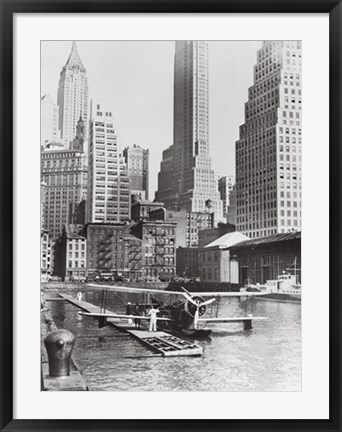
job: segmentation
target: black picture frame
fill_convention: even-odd
[[[0,234],[1,254],[0,266],[1,284],[0,298],[1,312],[1,370],[0,397],[1,431],[103,431],[176,430],[180,432],[184,430],[275,431],[294,431],[298,430],[315,431],[341,431],[341,297],[340,256],[341,234],[340,194],[341,182],[341,157],[340,146],[342,133],[341,126],[341,48],[341,34],[342,8],[341,1],[327,0],[203,0],[192,1],[120,0],[96,1],[92,0],[74,1],[27,0],[21,1],[0,0],[1,14],[1,93],[0,97],[1,115],[1,144],[0,148],[1,174],[0,188],[1,220]],[[310,13],[329,13],[330,63],[330,142],[329,147],[330,179],[330,228],[329,232],[330,276],[330,337],[330,416],[329,420],[119,420],[37,420],[13,419],[13,335],[12,325],[13,317],[13,228],[13,81],[13,16],[17,13],[45,13],[51,13],[157,12],[170,13]]]

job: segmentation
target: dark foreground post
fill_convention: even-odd
[[[75,338],[73,334],[67,330],[61,329],[52,332],[46,337],[44,341],[46,349],[48,354],[49,370],[49,375],[52,377],[61,377],[70,375],[70,367],[71,355],[74,344]]]
[[[244,330],[251,330],[253,328],[252,325],[252,319],[248,319],[250,320],[246,320],[243,322],[244,328]]]

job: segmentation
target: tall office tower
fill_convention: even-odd
[[[229,199],[229,204],[227,210],[227,223],[232,224],[236,226],[237,224],[237,199],[236,186],[236,182],[230,192]]]
[[[87,161],[85,153],[81,151],[68,149],[58,150],[46,150],[41,153],[41,172],[42,180],[45,184],[45,200],[44,204],[45,218],[45,225],[53,240],[56,240],[61,234],[64,225],[69,223],[70,217],[70,213],[82,200],[86,199],[87,183]],[[81,224],[85,223],[84,219]]]
[[[114,129],[114,121],[112,112],[105,111],[100,100],[92,100],[90,107],[89,140],[89,165],[88,188],[87,213],[87,222],[94,223],[99,222],[103,223],[116,222],[122,222],[130,219],[130,187],[126,164],[123,157],[119,154],[116,133]]]
[[[148,200],[149,176],[149,149],[146,150],[135,144],[133,147],[126,147],[123,151],[123,155],[127,166],[129,178],[130,178],[131,194],[135,194],[139,195],[141,199]]]
[[[218,179],[218,188],[223,205],[223,215],[227,220],[228,209],[229,204],[230,206],[230,195],[232,190],[235,183],[235,178],[232,176],[227,175],[229,176],[220,176]]]
[[[216,183],[214,172],[211,167],[211,160],[209,152],[209,109],[208,44],[203,41],[176,41],[176,46],[174,64],[174,124],[173,145],[163,152],[163,159],[158,179],[158,190],[156,194],[156,200],[164,202],[167,208],[178,210],[182,208],[192,212],[202,212],[206,210],[206,203],[208,199],[212,200],[216,222],[222,219],[222,205]],[[172,176],[171,182],[164,180],[170,178],[170,172]]]
[[[254,83],[249,89],[248,101],[245,105],[245,122],[240,128],[240,138],[236,143],[236,182],[237,204],[237,230],[253,238],[262,237],[277,233],[296,231],[301,229],[301,41],[265,41],[257,54],[257,63],[254,68]]]
[[[57,101],[59,112],[59,128],[61,132],[61,138],[65,148],[69,149],[76,133],[77,122],[81,116],[85,124],[87,124],[88,114],[88,88],[86,71],[78,53],[75,40],[72,45],[71,52],[67,61],[60,74]],[[87,139],[87,130],[85,133],[85,139]]]
[[[58,127],[58,107],[53,101],[50,95],[46,94],[41,97],[41,148],[45,148],[48,143],[53,142],[58,142],[60,139],[60,133]]]

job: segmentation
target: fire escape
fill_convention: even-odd
[[[159,276],[162,272],[161,270],[164,266],[164,253],[165,235],[165,231],[163,232],[162,228],[158,227],[157,227],[155,233],[156,231],[155,238],[154,263],[153,264],[154,270],[154,272],[153,270],[154,276]]]
[[[112,250],[113,238],[113,234],[108,234],[101,242],[98,249],[98,268],[101,269],[110,269],[113,267],[112,258]]]

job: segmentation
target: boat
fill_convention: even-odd
[[[293,264],[274,280],[267,280],[265,284],[260,284],[258,283],[254,284],[247,282],[246,286],[241,289],[241,291],[245,291],[268,292],[263,296],[259,298],[264,299],[268,299],[281,301],[300,302],[301,300],[301,285],[298,281],[297,272],[300,270],[296,268],[296,259]],[[290,274],[290,270],[294,265],[294,274]]]

